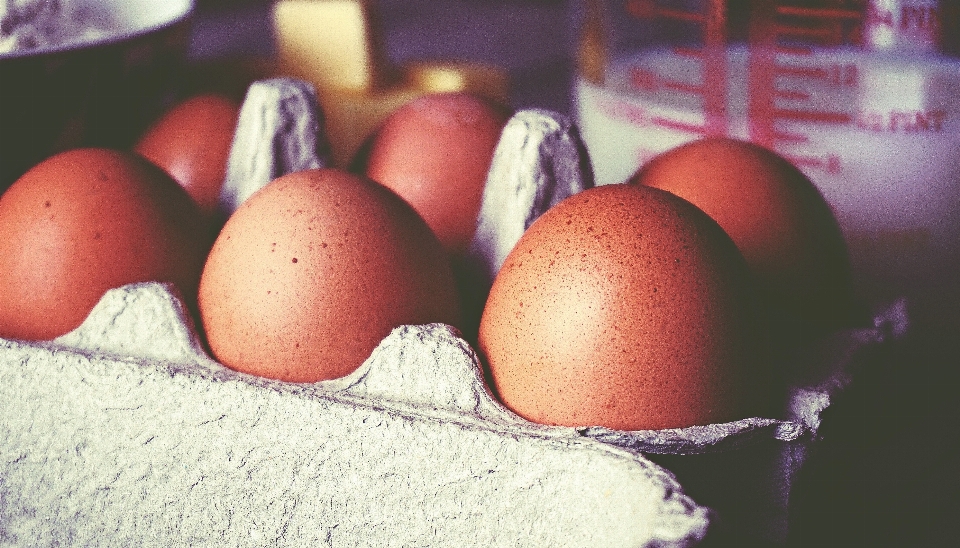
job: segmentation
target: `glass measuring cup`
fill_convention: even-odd
[[[691,140],[709,136],[731,136],[764,145],[792,161],[817,185],[837,216],[846,237],[861,297],[874,303],[905,295],[936,301],[946,290],[958,297],[960,254],[960,61],[952,56],[960,3],[913,0],[583,0],[575,8],[579,24],[578,67],[573,90],[575,114],[592,159],[598,185],[623,182],[651,157]]]

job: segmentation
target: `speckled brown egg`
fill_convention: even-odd
[[[336,170],[325,169],[300,172],[278,178],[246,200],[228,220],[215,243],[202,274],[199,295],[200,312],[210,348],[217,359],[230,368],[264,377],[297,382],[309,382],[340,377],[354,371],[392,329],[401,325],[439,322],[458,325],[459,311],[450,267],[439,242],[412,208],[392,192],[373,181]]]
[[[201,94],[190,97],[175,105],[147,129],[135,145],[134,150],[166,171],[185,188],[198,205],[205,216],[212,219],[216,213],[220,192],[224,181],[229,154],[235,132],[240,105],[234,100],[220,94]]]
[[[101,149],[77,149],[58,154],[33,167],[0,197],[0,337],[46,341],[78,327],[107,290],[135,282],[158,281],[174,283],[190,305],[193,301],[209,242],[204,236],[200,212],[183,189],[162,170],[132,153]]]
[[[855,324],[858,311],[846,247],[840,228],[830,208],[813,183],[786,159],[761,146],[728,138],[714,138],[694,142],[664,153],[647,164],[630,181],[669,191],[695,204],[720,224],[738,246],[758,280],[759,289],[776,330],[780,346],[788,350],[838,328]]]
[[[757,325],[749,271],[734,244],[715,222],[693,205],[666,192],[646,187],[614,185],[587,190],[568,198],[541,216],[526,232],[508,256],[493,285],[480,325],[479,344],[497,393],[505,405],[526,419],[543,424],[574,426],[598,425],[623,430],[675,428],[737,420],[761,413],[769,394],[769,379],[762,362],[764,338]]]
[[[390,115],[373,139],[366,163],[366,175],[394,191],[414,207],[426,221],[449,253],[461,253],[468,247],[475,232],[482,196],[494,150],[509,116],[508,110],[483,98],[466,93],[441,93],[423,96],[408,103]]]

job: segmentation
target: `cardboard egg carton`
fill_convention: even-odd
[[[174,287],[146,282],[109,291],[79,328],[51,342],[0,341],[0,543],[5,545],[422,546],[693,546],[710,537],[719,524],[740,538],[782,543],[788,535],[790,492],[819,428],[821,412],[850,381],[859,357],[901,333],[907,324],[901,306],[892,306],[872,326],[836,334],[813,357],[805,379],[796,381],[785,416],[673,430],[625,432],[596,427],[572,428],[537,425],[519,418],[489,395],[475,352],[454,328],[440,324],[397,327],[356,371],[341,379],[304,384],[274,381],[232,371],[210,358]],[[588,162],[575,128],[565,116],[545,111],[518,111],[504,130],[492,164],[470,257],[481,283],[489,283],[520,233],[550,206],[592,184]],[[243,107],[222,201],[227,212],[272,178],[302,165],[324,166],[323,145],[308,140],[322,125],[322,115],[311,108],[311,88],[289,79],[254,83]],[[710,504],[691,498],[685,491],[702,493]]]
[[[396,328],[357,371],[341,379],[310,384],[283,383],[234,372],[207,357],[176,293],[168,286],[146,283],[110,290],[80,328],[51,342],[29,344],[11,341],[0,343],[0,529],[4,543],[15,545],[154,546],[206,545],[339,546],[498,546],[524,539],[535,545],[576,546],[687,546],[705,534],[709,511],[686,498],[672,476],[635,452],[581,436],[576,430],[531,425],[507,412],[487,395],[473,352],[451,327],[438,324]]]

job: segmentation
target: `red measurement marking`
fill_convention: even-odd
[[[603,99],[598,99],[598,108],[609,117],[623,121],[638,126],[647,126],[650,124],[649,115],[645,109],[625,102],[605,98]]]
[[[708,117],[707,131],[707,135],[713,137],[727,137],[729,134],[727,122],[726,118],[722,116],[716,117],[710,116],[712,117]]]
[[[775,108],[773,95],[775,74],[775,50],[768,48],[762,47],[751,49],[749,54],[748,85],[750,92],[748,101],[749,133],[750,139],[760,145],[771,147],[775,145],[775,137],[776,131],[773,114]]]
[[[661,18],[702,23],[706,21],[706,16],[701,13],[675,9],[658,6],[654,0],[629,0],[626,5],[626,11],[633,16],[642,19],[650,19]]]
[[[918,133],[941,132],[947,117],[946,111],[940,110],[923,111],[917,110],[892,110],[887,112],[873,111],[865,111],[858,114],[856,122],[859,129],[876,132],[897,133]]]
[[[808,79],[820,79],[826,77],[826,72],[824,69],[817,67],[795,67],[779,66],[774,69],[775,74],[782,76],[797,77]]]
[[[912,29],[931,30],[939,30],[941,16],[938,8],[931,6],[901,6],[899,21],[899,27],[904,30]],[[892,28],[898,27],[894,11],[871,6],[867,12],[867,23],[874,26],[886,26]]]
[[[702,89],[703,106],[707,122],[709,134],[723,136],[728,135],[729,125],[726,109],[728,76],[727,71],[727,51],[725,47],[708,47],[704,61]]]
[[[679,56],[685,57],[687,58],[702,59],[704,55],[703,50],[695,48],[673,47],[673,52]]]
[[[693,12],[663,8],[659,8],[657,12],[658,17],[668,19],[699,23],[705,23],[707,19],[706,15],[697,12]]]
[[[859,70],[856,64],[850,63],[842,63],[825,67],[825,79],[832,84],[843,86],[852,86],[856,85],[859,79]]]
[[[708,0],[699,11],[694,11],[661,6],[653,0],[627,0],[627,11],[635,17],[665,19],[702,25],[704,48],[678,47],[672,49],[677,56],[701,62],[699,83],[691,83],[662,77],[642,70],[632,75],[633,84],[641,89],[660,89],[701,96],[703,103],[703,111],[707,122],[701,126],[664,118],[654,118],[651,123],[669,129],[703,135],[726,135],[727,127],[725,97],[727,78],[726,67],[727,25],[726,18],[727,0]]]
[[[705,43],[714,47],[725,47],[727,40],[727,4],[726,0],[712,0],[707,8],[708,17],[706,26]]]
[[[773,109],[773,115],[776,119],[780,119],[792,121],[821,123],[842,124],[848,123],[852,121],[852,117],[848,114],[835,112],[823,111],[810,111],[795,109]]]
[[[661,117],[653,117],[650,121],[655,125],[668,129],[701,135],[707,135],[708,131],[706,125],[698,124],[688,123]]]
[[[632,67],[630,73],[630,79],[632,86],[636,89],[644,91],[656,91],[659,87],[660,78],[659,75],[651,71],[637,67]]]
[[[662,82],[664,87],[671,90],[701,95],[701,94],[705,93],[703,87],[699,85],[676,81],[666,80]]]
[[[786,37],[802,39],[834,40],[836,36],[834,29],[818,29],[806,27],[778,25],[775,28],[778,35],[782,37]]]
[[[862,14],[858,11],[854,10],[850,10],[825,8],[810,8],[791,6],[778,6],[777,11],[778,15],[816,18],[858,20],[862,18]]]
[[[811,56],[813,53],[813,49],[809,47],[799,46],[775,46],[774,51],[780,54],[798,56]]]
[[[836,64],[823,67],[797,66],[799,67],[778,66],[773,70],[777,76],[796,77],[806,79],[819,79],[835,85],[846,86],[856,85],[859,77],[859,72],[856,64]]]
[[[676,80],[664,79],[655,72],[637,67],[632,67],[630,74],[630,80],[633,88],[644,91],[654,92],[663,89],[695,94],[700,94],[704,93],[703,86],[696,84],[692,84]]]
[[[937,8],[928,6],[903,6],[901,16],[901,28],[906,29],[914,28],[924,30],[935,30],[939,28],[940,18],[939,10]]]

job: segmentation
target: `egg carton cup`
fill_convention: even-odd
[[[341,379],[305,384],[279,382],[229,370],[207,355],[173,286],[144,282],[109,291],[79,329],[50,342],[0,341],[0,546],[169,546],[174,545],[271,546],[515,546],[693,546],[703,540],[717,513],[688,497],[676,477],[644,454],[680,454],[679,459],[709,456],[681,469],[699,471],[702,483],[719,479],[752,505],[753,536],[772,538],[785,531],[790,488],[816,434],[820,412],[850,378],[844,366],[818,386],[794,390],[795,420],[752,419],[685,429],[634,432],[536,425],[515,416],[491,397],[483,381],[477,356],[453,328],[442,324],[399,327],[386,337],[357,371]],[[839,345],[844,363],[891,331],[885,326],[848,332]]]
[[[499,406],[486,391],[475,354],[451,327],[440,324],[399,327],[386,337],[359,369],[344,378],[310,384],[276,382],[229,370],[207,356],[176,293],[170,286],[146,282],[109,291],[78,330],[45,343],[0,342],[0,545],[162,546],[201,545],[220,546],[503,546],[518,543],[548,546],[690,546],[706,532],[710,512],[687,498],[671,475],[636,452],[584,437],[575,429],[538,426],[519,419]]]
[[[642,431],[618,431],[600,427],[587,427],[579,430],[584,436],[642,453],[674,473],[691,497],[715,511],[714,529],[723,531],[724,538],[750,545],[777,546],[789,543],[794,518],[792,497],[803,467],[814,458],[824,411],[854,382],[859,371],[870,367],[886,350],[890,344],[904,336],[909,327],[906,301],[901,299],[887,306],[876,315],[871,326],[839,331],[812,345],[798,362],[789,387],[786,408],[780,418],[755,417],[732,422],[684,428]]]
[[[440,324],[397,327],[356,371],[341,379],[305,384],[274,381],[232,371],[210,358],[174,287],[145,282],[108,291],[79,329],[48,342],[0,341],[0,545],[126,545],[518,546],[695,546],[725,527],[737,538],[780,544],[788,537],[791,489],[816,440],[822,413],[872,353],[908,327],[902,302],[878,314],[874,325],[838,333],[813,350],[798,370],[784,416],[669,430],[627,432],[595,427],[571,428],[533,424],[513,414],[489,395],[475,351],[454,328]],[[525,109],[508,121],[494,155],[469,260],[481,283],[489,283],[524,230],[544,211],[564,198],[593,185],[589,162],[575,126],[564,115]],[[324,165],[323,144],[306,141],[323,120],[309,99],[312,90],[296,81],[277,79],[253,84],[242,109],[222,204],[228,212],[271,179],[300,165]],[[243,134],[256,126],[260,139]],[[270,143],[266,154],[255,143]]]

